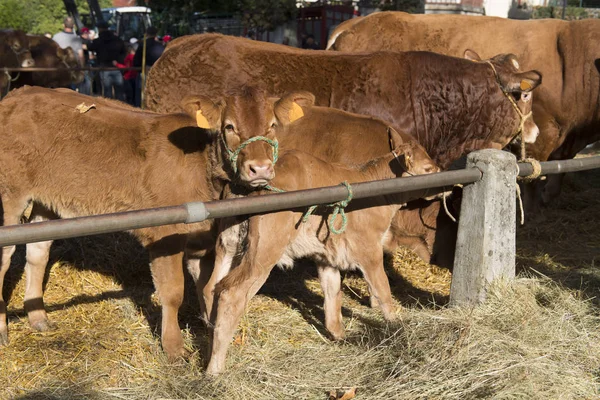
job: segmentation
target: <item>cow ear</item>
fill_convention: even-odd
[[[542,75],[537,71],[528,71],[521,73],[515,74],[510,80],[507,89],[512,92],[530,92],[542,83]]]
[[[56,55],[59,59],[64,60],[65,56],[65,52],[61,47],[57,47],[56,51]]]
[[[221,123],[221,115],[224,107],[223,103],[219,101],[215,103],[211,99],[206,96],[188,96],[181,101],[181,106],[189,116],[196,120],[197,126],[204,129],[213,130],[219,130]]]
[[[315,97],[312,93],[304,91],[297,92],[290,92],[274,103],[274,112],[277,119],[285,125],[293,122],[303,117],[304,115],[303,107],[309,107],[314,105]]]
[[[466,49],[464,53],[464,58],[469,60],[477,62],[481,61],[481,57],[474,51],[469,49]]]

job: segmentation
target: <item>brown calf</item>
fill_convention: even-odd
[[[344,334],[341,312],[341,282],[339,270],[358,269],[363,273],[372,294],[388,320],[394,319],[395,311],[388,281],[383,268],[383,243],[395,212],[403,205],[397,196],[381,196],[353,201],[347,208],[347,231],[337,235],[330,230],[327,213],[312,215],[302,224],[303,213],[298,211],[287,211],[251,217],[245,222],[232,218],[222,222],[227,228],[220,234],[217,246],[217,259],[214,273],[220,274],[222,269],[228,271],[236,255],[240,255],[239,264],[223,278],[214,291],[217,296],[212,350],[207,372],[211,374],[223,372],[227,349],[246,304],[262,286],[274,266],[292,267],[294,258],[310,257],[317,263],[320,279],[325,295],[324,305],[327,328],[334,338],[342,338]],[[397,177],[408,171],[404,161],[412,158],[413,145],[404,143],[394,130],[390,130],[390,139],[395,150],[362,166],[351,168],[328,163],[300,151],[293,150],[284,154],[277,167],[277,176],[272,183],[285,190],[295,190],[334,185],[344,181],[357,182]]]
[[[29,85],[41,86],[51,88],[64,87],[68,87],[72,84],[77,84],[82,82],[84,78],[84,71],[67,71],[61,69],[74,68],[80,67],[77,56],[70,46],[63,50],[58,44],[52,40],[40,35],[28,35],[31,54],[35,62],[35,67],[57,68],[57,71],[32,72],[20,72],[18,79],[10,86],[13,88]]]
[[[191,115],[175,114],[163,115],[140,111],[117,102],[80,95],[72,91],[25,87],[14,91],[0,103],[0,124],[3,128],[3,144],[0,148],[0,198],[2,202],[4,225],[17,224],[29,203],[34,202],[39,210],[33,216],[34,220],[43,220],[53,216],[71,217],[174,205],[195,201],[209,201],[219,198],[224,184],[232,180],[239,184],[251,186],[271,176],[268,168],[257,175],[251,173],[252,166],[270,164],[274,158],[272,148],[263,141],[245,146],[234,165],[229,160],[228,149],[234,149],[248,139],[258,136],[275,139],[275,125],[290,123],[289,110],[297,96],[292,94],[274,103],[265,97],[264,92],[246,89],[220,100],[198,97],[184,99],[183,107]],[[181,224],[140,229],[131,232],[149,251],[153,278],[162,306],[162,346],[170,358],[184,355],[183,342],[177,319],[178,310],[183,298],[182,256],[189,237],[194,238],[197,250],[213,249],[212,222],[206,221],[188,225]],[[40,330],[48,329],[50,324],[43,306],[42,283],[51,241],[28,245],[26,272],[28,283],[25,298],[25,305],[32,328]],[[9,343],[5,300],[0,296],[0,345]],[[14,246],[2,248],[2,261],[0,269],[0,289],[14,250]],[[76,107],[82,104],[95,106],[84,113]],[[235,132],[231,132],[227,125],[235,125]]]
[[[30,51],[28,38],[24,31],[16,30],[0,30],[0,67],[10,68],[23,67],[31,67],[35,64]],[[17,75],[16,73],[1,72],[0,77],[0,98],[5,95],[13,77]]]
[[[302,106],[304,117],[286,126],[278,135],[279,144],[284,151],[293,150],[300,150],[328,163],[337,163],[349,166],[361,165],[393,150],[390,140],[390,133],[411,147],[411,155],[408,161],[412,168],[402,173],[404,177],[409,174],[425,174],[438,172],[439,169],[415,139],[408,135],[396,132],[383,121],[372,117],[354,114],[331,108],[314,106]],[[213,296],[215,286],[230,270],[222,265],[231,265],[231,260],[226,256],[225,262],[221,251],[221,258],[216,261],[218,267],[207,282],[197,281],[203,317],[207,323],[215,322],[210,315],[213,309]],[[383,244],[386,251],[394,251],[398,243],[408,242],[408,238],[418,236],[421,232],[406,223],[404,216],[395,216],[390,231],[394,234],[386,236],[386,240]],[[404,224],[399,226],[395,223],[397,218]],[[404,231],[404,225],[410,227],[409,231]],[[401,209],[398,214],[404,214]],[[198,269],[197,265],[191,269]]]

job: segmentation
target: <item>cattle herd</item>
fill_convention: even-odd
[[[114,101],[81,95],[68,89],[48,89],[80,80],[79,72],[33,73],[0,77],[0,89],[7,90],[9,80],[13,89],[0,103],[0,119],[3,141],[0,151],[0,193],[4,225],[19,224],[29,208],[28,222],[267,194],[276,188],[287,191],[437,172],[451,168],[470,151],[483,148],[510,149],[526,144],[526,153],[541,160],[571,157],[598,137],[600,81],[597,68],[600,43],[600,21],[512,21],[486,17],[413,15],[386,11],[345,21],[333,32],[326,51],[305,50],[216,34],[189,35],[172,41],[148,75],[145,111]],[[390,195],[349,202],[345,210],[348,225],[341,234],[330,220],[331,209],[297,210],[140,229],[130,232],[148,249],[153,280],[162,306],[161,342],[170,359],[186,356],[177,314],[183,300],[185,263],[196,284],[202,318],[213,331],[208,374],[224,372],[227,350],[247,302],[258,292],[274,266],[292,267],[297,258],[308,257],[315,262],[324,295],[325,326],[333,339],[344,339],[340,270],[360,270],[368,284],[372,305],[380,308],[386,321],[397,315],[383,264],[383,253],[407,245],[428,263],[451,264],[456,225],[447,224],[437,196],[407,203]],[[76,61],[72,51],[61,49],[50,40],[13,31],[1,31],[0,58],[6,66],[71,66]],[[43,307],[43,284],[51,242],[27,244],[25,306],[32,329],[43,331],[53,327]],[[7,305],[0,290],[0,345],[8,345]],[[15,249],[13,245],[2,249],[0,289]],[[547,188],[540,195],[547,201],[557,190]]]

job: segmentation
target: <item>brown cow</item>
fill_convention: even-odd
[[[540,84],[540,75],[533,71],[518,72],[516,59],[511,55],[497,56],[487,62],[477,62],[429,53],[400,53],[384,52],[369,54],[343,54],[332,52],[301,50],[278,45],[212,34],[205,34],[175,39],[150,72],[147,87],[147,107],[160,112],[176,111],[177,107],[173,102],[186,92],[217,93],[238,82],[253,82],[264,85],[270,93],[276,95],[294,88],[310,91],[316,95],[316,103],[362,114],[372,115],[387,121],[399,132],[405,132],[415,136],[439,166],[445,170],[456,159],[475,149],[490,147],[501,148],[510,142],[518,131],[523,118],[531,109],[531,89]],[[415,235],[409,235],[403,243],[416,250],[425,261],[430,262],[434,245],[436,219],[424,221],[423,217],[434,217],[435,212],[414,209],[411,216],[404,216]],[[526,141],[534,141],[538,129],[530,119],[525,119]],[[436,262],[447,266],[452,254],[446,254]],[[468,57],[478,59],[474,53],[467,52]],[[439,210],[439,204],[433,203],[429,206]],[[194,59],[193,65],[185,60]],[[509,96],[516,102],[511,104]],[[327,141],[327,146],[335,145]]]
[[[27,35],[23,31],[17,30],[0,30],[0,67],[8,68],[31,67],[35,64],[29,49],[29,43]],[[17,74],[13,73],[2,72],[0,76],[0,98],[6,94],[12,81]]]
[[[537,135],[537,128],[530,118],[523,118],[531,109],[531,90],[540,84],[542,77],[535,71],[519,72],[515,57],[511,55],[499,55],[486,62],[477,62],[425,52],[354,54],[341,54],[336,52],[301,50],[285,46],[216,34],[204,34],[183,37],[173,41],[150,71],[147,86],[147,108],[160,112],[178,111],[176,99],[188,93],[220,93],[232,86],[251,83],[264,86],[271,95],[278,96],[290,90],[307,90],[315,95],[317,105],[337,108],[356,113],[375,116],[389,122],[398,132],[406,132],[416,138],[441,168],[445,169],[455,160],[471,150],[490,147],[503,148],[514,138],[524,120],[524,135],[527,142],[533,142]],[[476,59],[476,55],[470,52],[469,57]]]
[[[84,71],[62,71],[59,69],[70,69],[79,67],[77,56],[71,47],[63,49],[54,41],[43,36],[39,35],[28,35],[31,53],[37,67],[56,68],[60,70],[49,72],[45,71],[41,72],[21,72],[18,78],[11,87],[15,88],[27,85],[34,86],[39,86],[51,88],[64,87],[69,87],[73,84],[78,84],[82,82],[84,78]]]
[[[261,91],[246,89],[225,98],[190,97],[183,100],[183,107],[189,114],[164,115],[136,110],[121,103],[82,95],[72,91],[25,87],[12,92],[0,104],[0,124],[3,128],[3,144],[0,148],[0,197],[3,209],[4,225],[17,224],[28,204],[32,201],[62,218],[182,204],[186,202],[218,199],[225,183],[233,180],[239,184],[252,186],[273,177],[273,148],[262,140],[242,148],[235,163],[230,162],[229,150],[235,151],[246,140],[258,136],[274,141],[276,125],[290,123],[290,110],[304,95],[293,93],[274,103]],[[196,249],[202,242],[204,250],[213,249],[212,222],[204,222],[187,225],[182,224],[139,229],[131,232],[149,251],[153,278],[162,306],[162,346],[170,358],[184,354],[183,342],[177,319],[178,310],[183,298],[183,280],[182,259],[188,236],[195,238]],[[44,330],[50,326],[42,301],[42,284],[51,241],[28,245],[26,270],[28,284],[24,303],[33,329]],[[0,345],[8,342],[5,300],[0,296]],[[0,290],[15,247],[3,247],[0,274]],[[47,215],[35,214],[33,220],[43,220]],[[80,104],[95,106],[86,111]]]
[[[387,320],[395,318],[395,309],[390,290],[389,283],[383,268],[383,244],[394,214],[404,204],[398,195],[376,197],[352,201],[346,209],[347,227],[343,233],[335,235],[332,225],[339,223],[324,215],[307,215],[301,211],[286,211],[250,217],[249,219],[230,219],[221,222],[228,227],[220,234],[217,246],[217,261],[215,265],[215,274],[222,268],[228,270],[236,255],[240,254],[239,264],[221,280],[216,289],[216,315],[210,360],[207,369],[208,374],[218,374],[224,370],[227,349],[246,304],[257,292],[264,283],[275,265],[292,268],[294,258],[309,257],[317,263],[320,279],[324,292],[325,325],[334,338],[339,339],[344,337],[341,309],[342,300],[340,270],[358,269],[362,272],[374,297]],[[284,190],[295,190],[334,185],[344,181],[352,183],[397,177],[406,172],[415,173],[408,170],[405,162],[401,162],[397,155],[404,154],[403,160],[412,159],[412,144],[405,144],[394,130],[389,130],[393,151],[366,164],[352,168],[328,163],[301,151],[291,150],[281,157],[273,184]]]
[[[345,52],[390,50],[399,51],[424,50],[460,57],[467,48],[476,50],[483,56],[509,52],[517,55],[522,68],[539,70],[544,77],[544,84],[536,93],[536,100],[533,107],[533,117],[540,130],[540,137],[535,143],[527,147],[528,154],[540,160],[572,158],[588,144],[600,139],[600,76],[597,71],[600,64],[600,21],[593,19],[575,21],[545,20],[518,21],[503,18],[456,15],[416,15],[399,12],[383,12],[370,15],[348,24],[341,24],[336,30],[337,36],[331,38],[330,48]],[[549,185],[544,195],[547,200],[557,194]]]
[[[366,116],[354,114],[335,109],[315,106],[304,106],[303,108],[304,117],[295,121],[278,133],[279,147],[284,150],[300,150],[328,163],[342,164],[349,167],[364,164],[393,150],[390,140],[390,135],[396,138],[396,142],[402,142],[411,146],[410,168],[405,168],[410,172],[404,172],[404,176],[410,173],[415,175],[439,172],[439,169],[416,140],[409,135],[398,133],[381,120]],[[399,243],[406,244],[417,251],[421,250],[417,240],[409,240],[411,238],[424,236],[421,231],[408,224],[404,216],[395,216],[390,229],[393,234],[386,235],[385,241],[381,244],[386,251],[394,251]],[[228,262],[222,262],[223,253],[216,260],[217,267],[205,286],[202,281],[198,290],[204,320],[208,323],[213,322],[208,313],[213,309],[213,292],[216,285],[229,271]],[[401,218],[402,225],[397,226],[396,218]],[[403,230],[404,226],[409,227],[408,231]],[[407,157],[399,155],[403,162],[406,163],[402,157]],[[192,266],[194,270],[200,266]],[[402,210],[398,214],[404,214]],[[427,236],[422,240],[428,240]]]

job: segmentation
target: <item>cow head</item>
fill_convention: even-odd
[[[79,63],[77,55],[74,50],[70,47],[63,49],[57,46],[56,55],[60,61],[63,66],[69,69],[77,68],[79,67]],[[72,70],[68,72],[70,72],[71,80],[73,84],[77,84],[81,83],[84,79],[84,72],[80,70]]]
[[[478,62],[484,62],[490,65],[500,88],[512,104],[519,118],[519,130],[522,130],[522,134],[523,140],[527,143],[534,143],[539,133],[539,129],[531,117],[532,105],[532,91],[542,83],[542,77],[539,72],[534,70],[521,72],[519,63],[515,54],[503,54],[497,55],[491,59],[482,61],[478,54],[471,50],[466,50],[464,55],[467,59]]]
[[[391,151],[403,172],[399,174],[403,177],[440,172],[440,168],[436,164],[430,157],[425,150],[416,140],[401,135],[394,129],[388,126],[388,135]]]
[[[284,126],[304,116],[301,106],[306,106],[314,104],[314,96],[307,92],[296,92],[290,93],[279,99],[267,98],[265,91],[246,87],[235,93],[218,100],[214,100],[204,96],[187,97],[181,105],[187,112],[195,117],[199,127],[218,132],[220,138],[217,142],[229,171],[233,174],[232,178],[252,187],[266,186],[275,176],[274,166],[278,156],[278,146],[276,133],[280,126]]]
[[[23,32],[19,30],[6,30],[2,32],[4,45],[8,47],[15,56],[20,67],[33,67],[35,63],[29,48],[29,41],[27,35]]]

